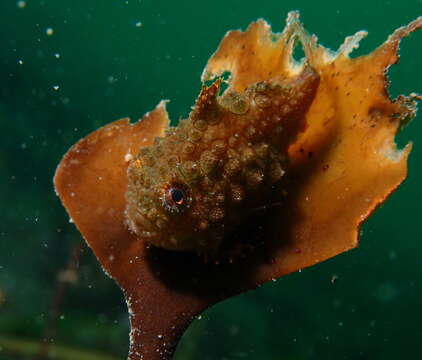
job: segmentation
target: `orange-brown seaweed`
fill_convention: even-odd
[[[386,69],[398,59],[397,51],[401,38],[422,27],[422,17],[397,30],[384,43],[369,55],[352,58],[348,56],[366,33],[361,31],[346,39],[336,53],[319,45],[315,36],[308,35],[299,21],[297,11],[288,15],[286,29],[280,34],[273,34],[268,24],[262,20],[252,23],[245,32],[233,31],[227,33],[216,52],[209,61],[202,76],[203,82],[217,78],[212,87],[204,87],[189,118],[181,124],[180,130],[167,129],[169,122],[164,102],[133,125],[127,119],[117,121],[97,130],[75,144],[64,157],[54,179],[56,190],[69,214],[106,271],[123,289],[129,308],[131,324],[130,360],[170,359],[179,338],[193,317],[212,304],[288,273],[320,262],[357,246],[359,226],[406,177],[407,161],[411,146],[397,150],[394,140],[396,133],[416,114],[416,95],[391,100],[387,93]],[[200,179],[208,177],[199,194],[218,184],[225,192],[235,181],[224,172],[228,162],[229,140],[234,132],[247,139],[250,124],[261,134],[258,142],[278,146],[281,184],[276,195],[277,205],[272,202],[271,182],[255,182],[243,195],[253,199],[243,217],[233,216],[236,206],[214,198],[207,209],[219,208],[224,215],[213,214],[231,232],[224,234],[232,244],[245,243],[253,248],[244,258],[235,258],[233,263],[206,262],[194,252],[164,250],[148,244],[142,223],[155,221],[152,231],[157,232],[158,209],[148,216],[148,203],[141,203],[144,212],[130,231],[127,223],[135,220],[137,201],[148,189],[148,182],[158,183],[166,201],[168,186],[180,182],[179,174],[153,168],[144,155],[152,151],[155,137],[166,139],[175,134],[187,135],[196,120],[203,120],[220,138],[204,139],[200,133],[193,145],[201,149],[198,154],[209,151],[223,170],[216,177],[206,176],[199,170]],[[202,214],[197,222],[184,222],[182,227],[176,223],[157,235],[159,247],[172,248],[171,232],[177,233],[176,244],[182,244],[179,249],[198,249],[195,242]],[[193,168],[181,165],[188,161],[199,162],[200,169],[216,166],[213,161],[202,164],[198,155],[188,149],[186,158],[177,160],[174,169],[182,171],[186,193],[197,196],[197,177],[184,176]],[[286,99],[270,91],[258,94],[260,86],[264,89],[295,87],[298,93]],[[231,74],[226,91],[220,95],[218,77],[228,70]],[[305,57],[301,63],[293,60],[292,53],[297,41],[303,46]],[[264,180],[271,177],[271,163],[261,168]],[[264,121],[283,121],[265,133]],[[309,80],[309,91],[295,85],[304,78]],[[171,152],[165,152],[155,159],[169,163]],[[175,206],[184,198],[177,194],[168,201]],[[282,125],[286,137],[277,137],[275,128]],[[213,152],[211,146],[218,139],[224,144]],[[219,238],[214,230],[210,239],[220,246]],[[245,186],[249,178],[245,176],[236,180]],[[231,132],[227,130],[227,123],[237,124]],[[140,180],[143,191],[132,188]],[[236,171],[241,171],[247,166],[241,161]],[[230,247],[231,255],[237,247]],[[216,246],[204,246],[202,250]]]

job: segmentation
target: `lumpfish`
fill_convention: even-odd
[[[220,95],[222,79],[218,79],[208,87],[204,85],[188,118],[181,120],[177,127],[169,127],[163,137],[157,137],[152,146],[142,148],[139,153],[131,162],[128,168],[128,187],[126,195],[126,217],[129,228],[140,238],[151,244],[162,248],[176,250],[192,250],[206,254],[219,252],[231,231],[248,218],[255,209],[260,209],[282,200],[283,182],[289,173],[287,150],[289,145],[306,126],[304,116],[313,100],[319,84],[319,75],[307,64],[300,73],[287,79],[280,76],[251,85],[240,93],[230,90]]]

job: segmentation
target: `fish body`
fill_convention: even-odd
[[[278,201],[273,194],[281,194],[283,180],[288,174],[287,150],[289,145],[306,126],[305,115],[319,86],[319,75],[309,66],[305,66],[299,74],[288,79],[279,77],[253,84],[240,93],[228,91],[219,96],[222,79],[218,79],[208,87],[204,86],[188,118],[181,120],[178,126],[168,128],[164,136],[156,138],[152,146],[142,148],[139,153],[131,162],[128,168],[128,179],[126,217],[129,228],[140,238],[155,246],[175,250],[195,250],[201,253],[217,253],[230,232],[250,215],[253,209],[262,208]]]

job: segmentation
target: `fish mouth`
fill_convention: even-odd
[[[130,214],[126,210],[126,217],[127,223],[129,230],[136,234],[137,236],[146,240],[150,241],[158,237],[158,233],[156,228],[152,222],[139,212],[137,212],[134,214]]]
[[[146,218],[146,217],[139,213],[136,214],[136,219],[137,225],[141,225],[144,230],[141,230],[141,232],[150,232],[155,230],[155,228],[152,222]]]

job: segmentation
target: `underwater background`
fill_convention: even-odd
[[[316,34],[323,45],[336,50],[345,37],[363,29],[370,33],[353,56],[370,52],[384,41],[393,30],[422,14],[422,0],[357,0],[348,2],[291,0],[279,1],[215,0],[211,2],[140,0],[0,0],[0,359],[46,359],[92,360],[126,359],[129,327],[126,305],[118,286],[103,273],[98,263],[65,212],[54,192],[51,179],[62,156],[72,144],[100,126],[123,117],[138,118],[155,107],[161,99],[171,99],[168,108],[173,125],[188,114],[201,86],[200,73],[226,31],[236,28],[245,29],[250,22],[262,17],[271,23],[274,31],[281,31],[288,11],[298,9],[307,30]],[[323,263],[265,285],[256,290],[218,304],[195,320],[182,339],[175,356],[176,360],[256,359],[269,360],[342,359],[373,359],[422,358],[422,232],[420,228],[422,213],[422,112],[397,138],[401,147],[410,139],[415,145],[409,160],[409,178],[363,226],[360,247]],[[390,69],[390,96],[422,91],[422,34],[421,30],[402,41],[400,63]]]

